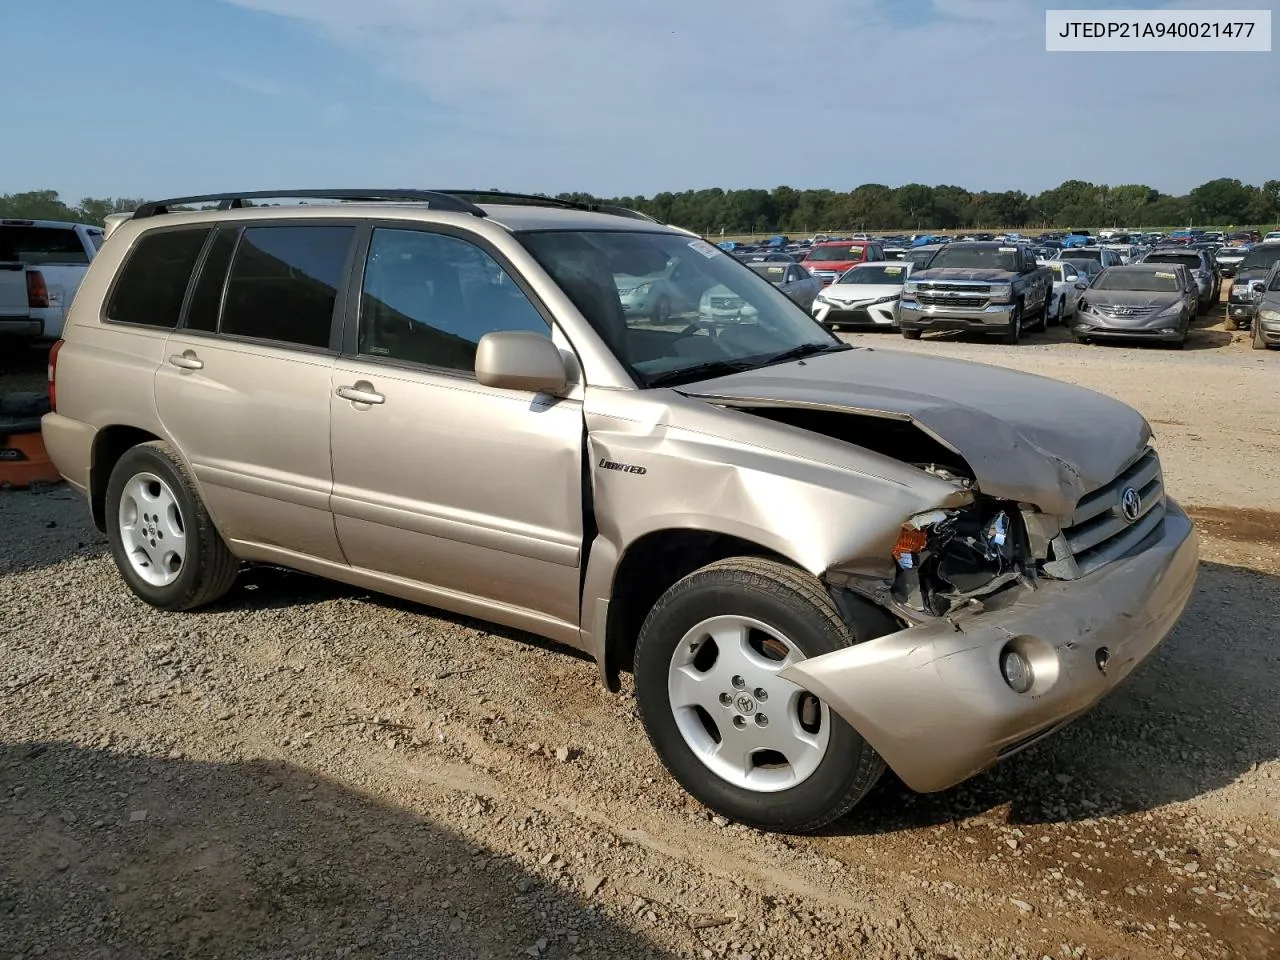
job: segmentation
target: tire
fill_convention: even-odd
[[[901,335],[908,340],[920,340],[922,335],[922,331],[918,329],[901,329]]]
[[[121,457],[109,476],[106,494],[105,515],[109,545],[118,570],[134,594],[152,606],[169,611],[190,610],[214,602],[228,592],[237,577],[239,563],[222,541],[200,497],[187,467],[167,443],[156,441],[134,446]]]
[[[1260,320],[1255,317],[1252,326],[1251,349],[1258,350],[1266,350],[1268,345],[1263,338]]]
[[[1074,335],[1074,339],[1076,343],[1084,345],[1090,345],[1093,341],[1087,336]]]
[[[1020,304],[1015,307],[1011,317],[1011,329],[1000,336],[1001,342],[1008,345],[1017,345],[1021,339],[1022,329],[1022,306]]]
[[[1230,314],[1230,309],[1228,306],[1228,310],[1223,322],[1224,330],[1229,331],[1234,331],[1238,329],[1238,325],[1235,319]]]
[[[801,688],[775,677],[757,643],[764,640],[800,659],[830,653],[900,629],[884,611],[863,602],[847,610],[848,622],[819,581],[805,572],[773,560],[747,557],[715,562],[685,577],[661,596],[645,620],[635,651],[634,670],[638,707],[648,736],[668,772],[696,799],[729,819],[762,829],[804,834],[818,830],[847,813],[870,790],[885,769],[882,759],[851,726]],[[775,752],[785,763],[772,767],[752,765],[764,758],[753,744],[777,741],[791,753]],[[699,705],[679,705],[681,677],[698,677],[688,685]],[[712,754],[726,735],[737,750]],[[704,627],[718,632],[723,649],[703,631]],[[816,724],[811,731],[800,718],[805,712]],[[759,698],[757,690],[772,687],[773,695]],[[800,737],[822,744],[820,750]]]

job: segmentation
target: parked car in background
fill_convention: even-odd
[[[1068,255],[1075,251],[1067,250],[1062,257],[1056,258],[1056,262],[1066,263],[1076,268],[1084,277],[1087,282],[1091,282],[1104,268],[1099,260],[1086,257],[1082,258],[1075,258]]]
[[[783,252],[754,252],[746,255],[742,258],[744,262],[749,263],[769,262],[770,263],[796,263],[795,258],[790,254]]]
[[[1038,265],[1030,245],[993,242],[952,243],[937,252],[924,270],[914,270],[904,286],[899,312],[899,325],[905,339],[918,339],[926,329],[955,330],[999,335],[1005,343],[1018,344],[1025,324],[1034,323],[1045,329],[1052,296],[1053,276],[1047,268]]]
[[[777,287],[798,305],[807,310],[813,305],[815,298],[823,288],[822,282],[797,263],[760,262],[747,264],[751,269]]]
[[[1254,245],[1237,265],[1228,296],[1227,316],[1225,322],[1227,329],[1234,329],[1241,326],[1248,326],[1252,321],[1255,305],[1253,284],[1264,282],[1269,275],[1272,267],[1280,260],[1280,241],[1269,241]]]
[[[1073,336],[1078,342],[1087,343],[1096,339],[1119,338],[1154,339],[1179,349],[1185,342],[1190,323],[1197,310],[1198,299],[1184,276],[1187,268],[1181,264],[1145,263],[1107,268],[1090,284],[1079,304],[1077,315],[1071,326]]]
[[[821,291],[812,304],[812,314],[817,321],[833,329],[848,325],[872,325],[896,329],[898,325],[898,308],[904,284],[912,273],[913,265],[908,261],[879,261],[856,265],[839,277],[836,282]]]
[[[1158,264],[1178,264],[1186,267],[1196,282],[1198,288],[1199,312],[1205,312],[1218,302],[1220,291],[1220,279],[1216,273],[1211,255],[1206,250],[1198,250],[1187,247],[1171,248],[1154,249],[1143,258],[1143,263]]]
[[[1088,288],[1089,280],[1078,268],[1068,261],[1050,260],[1039,260],[1040,265],[1050,270],[1053,275],[1053,292],[1052,307],[1049,315],[1052,322],[1061,323],[1065,322],[1075,315],[1078,303],[1084,291]]]
[[[1214,263],[1220,277],[1231,278],[1235,273],[1237,267],[1247,253],[1247,248],[1240,246],[1225,246],[1218,249],[1214,255]]]
[[[103,228],[81,223],[24,219],[0,219],[0,337],[35,342],[51,342],[60,337],[66,313],[90,264],[104,240]]]
[[[1274,265],[1262,284],[1261,291],[1255,290],[1255,311],[1252,321],[1252,349],[1265,349],[1271,346],[1280,346],[1280,261]]]
[[[1260,238],[1262,242],[1267,242],[1280,241],[1280,231],[1270,231],[1265,236]],[[1257,231],[1253,231],[1256,237]]]
[[[883,247],[878,241],[856,240],[854,241],[830,241],[813,244],[802,265],[826,285],[833,283],[839,276],[857,263],[868,261],[881,261],[885,259]]]
[[[931,245],[915,246],[909,249],[903,257],[903,261],[911,263],[913,271],[918,271],[924,268],[932,259],[935,254],[946,246],[941,244],[929,244]]]
[[[1063,249],[1057,254],[1057,259],[1067,259],[1074,260],[1091,259],[1097,261],[1102,268],[1124,265],[1120,254],[1114,250],[1100,246],[1078,246]]]

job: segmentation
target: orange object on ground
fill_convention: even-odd
[[[0,488],[27,487],[34,483],[58,483],[62,478],[48,455],[42,439],[40,416],[49,410],[48,399],[40,394],[14,394],[0,397]]]

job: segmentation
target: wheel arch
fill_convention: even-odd
[[[663,527],[645,533],[626,545],[614,566],[608,592],[607,614],[603,626],[603,637],[595,643],[602,677],[609,690],[618,691],[620,672],[630,669],[636,641],[645,618],[659,597],[682,578],[708,564],[735,556],[767,557],[803,569],[803,565],[766,543],[771,537],[764,535],[753,537],[696,527]]]
[[[127,425],[116,424],[99,429],[94,438],[91,460],[89,498],[93,522],[100,532],[106,532],[105,504],[107,488],[111,472],[122,456],[130,449],[140,444],[165,439],[147,430]]]

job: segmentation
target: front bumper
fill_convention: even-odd
[[[1011,330],[1014,304],[989,304],[984,308],[975,310],[953,309],[931,305],[926,306],[914,301],[902,300],[899,307],[899,327],[905,330],[951,330],[974,331],[986,333],[999,333]]]
[[[847,649],[805,660],[783,671],[780,675],[813,692],[856,729],[910,788],[922,792],[942,790],[963,781],[1040,739],[1091,708],[1133,670],[1174,627],[1192,592],[1197,574],[1198,540],[1189,518],[1171,499],[1161,525],[1138,551],[1075,581],[1038,580],[1035,590],[1016,587],[988,600],[983,611],[957,615],[913,627]],[[1011,641],[1031,651],[1037,679],[1029,694],[1017,694],[1003,681],[999,655]]]
[[[894,327],[897,323],[896,310],[897,300],[880,303],[873,303],[850,307],[817,302],[813,303],[812,314],[817,322],[829,326],[881,326]]]
[[[1230,301],[1228,304],[1228,313],[1230,317],[1235,320],[1251,321],[1256,305],[1252,302],[1244,302]]]
[[[1178,320],[1173,321],[1173,326],[1153,327],[1132,327],[1112,326],[1107,324],[1095,314],[1077,314],[1072,326],[1073,335],[1082,337],[1105,338],[1130,338],[1176,342],[1186,339],[1186,333]]]
[[[1263,343],[1270,345],[1280,345],[1280,322],[1272,321],[1266,321],[1259,318],[1254,321],[1258,324],[1258,333]]]

